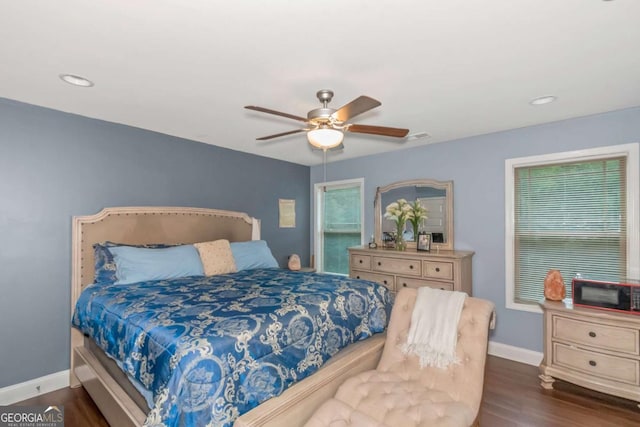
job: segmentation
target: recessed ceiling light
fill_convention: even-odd
[[[59,74],[60,79],[67,83],[75,86],[86,87],[90,87],[95,86],[93,82],[83,77],[75,75],[67,74]]]
[[[546,95],[548,96],[543,96],[532,99],[529,103],[534,106],[547,104],[553,102],[557,99],[557,97],[552,95]]]
[[[427,132],[418,132],[420,133],[415,133],[407,136],[406,139],[409,140],[414,140],[424,138],[426,138],[430,136]]]

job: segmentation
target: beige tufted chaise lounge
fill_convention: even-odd
[[[307,422],[306,427],[339,427],[343,426],[364,427],[470,426],[476,424],[482,396],[489,327],[494,327],[494,304],[486,300],[469,297],[465,300],[458,327],[457,356],[461,362],[444,369],[430,367],[420,368],[418,356],[405,356],[399,347],[406,342],[417,293],[415,289],[403,288],[397,295],[389,325],[384,350],[377,368],[347,379],[340,387],[334,397],[325,402]]]

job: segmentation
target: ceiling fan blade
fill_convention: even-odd
[[[285,132],[257,138],[255,139],[260,141],[267,140],[283,136],[289,135],[306,131],[308,129],[296,129],[298,130],[289,131]]]
[[[381,105],[381,102],[369,97],[365,96],[360,96],[349,103],[343,106],[336,111],[331,115],[335,120],[342,122],[346,121],[351,118],[377,107]]]
[[[355,124],[352,124],[347,127],[348,131],[356,133],[361,133],[378,135],[385,136],[396,137],[400,138],[404,137],[409,133],[409,129],[387,127]]]
[[[257,106],[245,106],[244,108],[256,111],[280,116],[299,121],[306,122],[308,121],[308,119],[290,114]]]

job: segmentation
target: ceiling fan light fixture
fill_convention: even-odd
[[[309,143],[315,147],[325,150],[336,147],[342,143],[344,135],[341,131],[335,129],[327,128],[319,128],[307,132],[307,138]]]

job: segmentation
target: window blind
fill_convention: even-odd
[[[323,233],[322,237],[323,251],[323,271],[332,273],[349,274],[349,260],[347,247],[361,245],[361,200],[360,185],[346,187],[326,188],[324,194]]]
[[[560,269],[565,282],[567,296],[571,296],[571,279],[578,274],[589,279],[617,281],[624,278],[627,264],[626,209],[626,157],[515,168],[514,231],[515,288],[514,298],[516,303],[534,303],[544,297],[543,282],[549,269]]]

